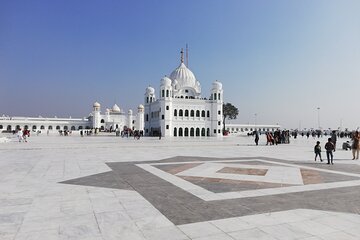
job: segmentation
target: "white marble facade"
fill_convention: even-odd
[[[159,95],[157,98],[154,88],[150,86],[146,88],[145,97],[145,114],[145,135],[150,136],[157,136],[160,134],[167,137],[194,137],[217,136],[222,136],[222,130],[223,126],[222,121],[223,90],[221,82],[217,81],[213,82],[210,92],[210,98],[201,97],[201,85],[191,70],[184,64],[183,57],[183,51],[181,51],[181,60],[180,65],[168,76],[161,78]]]
[[[101,106],[97,101],[93,105],[93,110],[87,118],[59,118],[55,117],[51,118],[40,117],[14,117],[4,116],[0,117],[0,132],[7,131],[7,132],[19,129],[29,129],[35,131],[57,131],[72,130],[70,131],[85,129],[97,129],[101,131],[109,130],[113,131],[117,129],[123,130],[126,127],[135,130],[143,130],[144,126],[144,109],[143,105],[139,105],[136,115],[130,109],[126,114],[116,103],[111,109],[107,108],[103,114],[101,111]]]

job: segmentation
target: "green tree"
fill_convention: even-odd
[[[224,134],[226,129],[225,124],[225,120],[227,119],[231,120],[236,119],[238,114],[239,114],[239,110],[235,106],[230,103],[224,103],[223,106],[223,132]]]

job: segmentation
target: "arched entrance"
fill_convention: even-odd
[[[189,136],[189,129],[187,128],[185,128],[184,135],[185,136],[187,136],[185,137]]]
[[[183,135],[183,129],[181,128],[179,128],[179,132],[178,133],[179,137],[182,137]]]
[[[197,137],[200,136],[200,128],[196,128],[196,135]]]
[[[191,128],[190,131],[190,136],[193,137],[194,135],[194,128]]]

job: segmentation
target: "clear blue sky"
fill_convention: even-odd
[[[89,115],[93,101],[99,101],[103,108],[112,106],[115,101],[126,111],[130,108],[135,110],[137,105],[143,103],[144,90],[149,84],[158,89],[160,79],[179,65],[179,50],[188,42],[190,49],[189,66],[202,85],[203,96],[208,96],[211,84],[215,79],[223,82],[225,102],[230,102],[239,108],[238,122],[253,123],[257,112],[257,122],[270,124],[277,123],[290,128],[317,126],[317,107],[320,107],[320,121],[323,128],[338,127],[342,121],[343,127],[355,128],[360,125],[359,97],[360,83],[360,1],[319,1],[315,0],[295,1],[230,1],[210,0],[154,1],[69,1],[32,1],[2,0],[0,4],[0,114],[23,116],[67,116],[80,117]]]

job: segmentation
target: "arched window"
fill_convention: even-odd
[[[36,124],[35,126],[34,124],[32,127],[33,130],[36,130],[37,128]]]
[[[215,92],[214,94],[213,97],[214,95],[214,100],[217,100],[217,96]]]
[[[179,129],[178,136],[181,137],[183,136],[183,129],[180,127]]]
[[[191,110],[190,112],[190,116],[193,117],[194,117],[194,110]]]
[[[146,114],[145,119],[145,121],[149,121],[149,116],[150,115]]]
[[[177,114],[177,109],[174,109],[174,115],[176,118]]]
[[[210,128],[207,128],[207,135],[209,138],[210,134]]]
[[[201,116],[204,117],[205,117],[205,110],[202,110]]]
[[[197,137],[200,136],[200,128],[196,128],[196,135]]]
[[[71,129],[72,131],[76,130],[75,126],[72,126]]]
[[[56,130],[60,130],[60,126],[56,126]]]
[[[185,112],[184,116],[185,114],[185,117],[187,117],[189,116],[189,112],[186,108]]]
[[[166,97],[169,97],[169,90],[166,90]]]
[[[104,131],[104,126],[101,126],[100,129],[102,131]]]
[[[48,126],[48,130],[52,130],[54,128],[52,126]]]
[[[201,132],[201,136],[204,136],[202,137],[206,136],[205,133],[205,128],[202,128]]]
[[[3,125],[0,125],[0,129],[3,129]]]
[[[196,117],[200,117],[200,111],[198,109],[196,112]]]
[[[174,131],[174,133],[173,134],[175,138],[177,135],[177,128],[175,126]]]
[[[179,116],[182,117],[183,115],[183,110],[181,108],[179,111]]]
[[[218,93],[218,100],[222,99],[220,97],[220,93]]]
[[[185,137],[189,136],[189,129],[187,128],[185,128],[184,132],[184,136],[187,136]]]
[[[64,126],[63,130],[64,128],[64,130],[68,130],[68,126]]]
[[[79,126],[78,129],[78,130],[82,130],[83,128],[83,126]]]
[[[20,129],[20,125],[16,125],[16,126],[15,130],[19,130]]]
[[[100,122],[102,123],[105,123],[105,120],[103,119],[102,118]]]
[[[147,97],[146,100],[147,103],[149,103],[149,97]]]
[[[165,95],[165,90],[162,90],[162,94],[161,94],[163,98]]]
[[[42,130],[44,130],[45,128],[42,124],[40,128]]]
[[[208,119],[210,116],[210,111],[208,109],[207,114]]]
[[[194,135],[194,128],[191,128],[190,131],[190,136],[193,137]]]
[[[11,131],[12,129],[11,125],[8,125],[7,127],[7,131]]]
[[[25,125],[24,128],[26,131],[28,129],[28,125]]]

